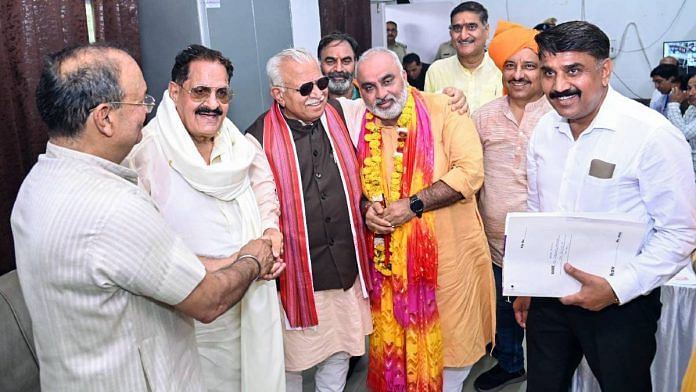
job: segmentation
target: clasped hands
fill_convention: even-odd
[[[410,209],[410,203],[408,198],[403,198],[391,203],[385,208],[381,202],[373,202],[368,208],[365,215],[365,221],[368,228],[373,232],[379,234],[389,234],[394,232],[395,228],[400,226],[407,222],[417,215]]]
[[[246,244],[237,252],[226,258],[213,258],[202,256],[198,256],[205,266],[208,272],[213,272],[217,270],[228,266],[236,261],[239,255],[252,255],[258,260],[261,268],[259,272],[259,279],[268,280],[276,279],[286,269],[286,264],[282,258],[283,248],[283,237],[279,230],[272,228],[265,230],[261,237],[250,241]]]
[[[588,273],[576,268],[567,262],[564,266],[565,272],[572,276],[582,284],[581,289],[577,293],[566,296],[559,299],[564,305],[575,305],[591,311],[600,311],[606,307],[616,303],[616,296],[611,286],[607,280],[599,276]],[[531,300],[531,297],[517,297],[513,303],[513,307],[516,321],[521,327],[526,328],[526,322]]]

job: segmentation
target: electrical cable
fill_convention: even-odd
[[[632,94],[633,94],[634,98],[642,98],[639,94],[635,93],[628,85],[627,83],[623,81],[619,75],[614,71],[612,73],[621,84]]]
[[[685,6],[687,1],[683,0],[681,5],[677,11],[675,16],[667,26],[667,27],[660,35],[656,40],[647,46],[642,47],[639,49],[633,50],[629,50],[623,51],[626,53],[632,53],[637,52],[642,50],[644,51],[650,48],[659,42],[661,42],[661,40],[664,36],[672,27],[681,14],[681,12]],[[625,27],[628,28],[628,26]],[[636,28],[637,31],[637,25]]]

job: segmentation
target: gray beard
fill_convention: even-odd
[[[329,83],[328,88],[330,93],[334,95],[343,95],[352,87],[352,83],[353,79],[351,75],[351,78],[345,80],[341,82],[337,82],[329,78]]]
[[[373,113],[377,117],[384,120],[390,120],[397,119],[401,114],[405,106],[406,101],[408,97],[407,85],[405,83],[400,97],[396,97],[396,100],[394,105],[388,109],[384,110],[380,109],[376,104],[372,105],[365,103],[369,111]]]

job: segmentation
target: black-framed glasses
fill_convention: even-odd
[[[182,89],[188,93],[191,97],[194,102],[205,102],[214,91],[215,96],[216,100],[222,104],[226,104],[230,101],[234,94],[231,88],[227,87],[214,88],[212,87],[202,85],[200,86],[195,86],[189,89],[185,89],[181,84]]]
[[[277,85],[274,87],[279,87],[291,89],[299,92],[301,96],[306,96],[310,95],[313,89],[315,84],[321,90],[325,90],[328,86],[329,82],[329,78],[326,76],[320,78],[315,81],[310,81],[302,84],[299,88],[295,88],[281,85]]]
[[[151,113],[156,104],[156,102],[155,98],[149,95],[145,95],[143,102],[118,102],[120,101],[105,102],[108,104],[117,104],[134,105],[138,105],[145,106],[146,111],[148,114]]]

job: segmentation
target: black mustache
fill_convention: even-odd
[[[528,79],[524,79],[524,78],[522,79],[512,79],[508,80],[508,83],[514,82],[518,82],[531,83]]]
[[[222,115],[223,113],[221,109],[221,108],[212,109],[204,106],[197,109],[195,113],[198,114],[209,114]]]
[[[555,91],[551,91],[549,94],[549,98],[552,99],[575,95],[581,96],[581,91],[577,89],[566,89],[568,90],[560,91],[561,92]]]

